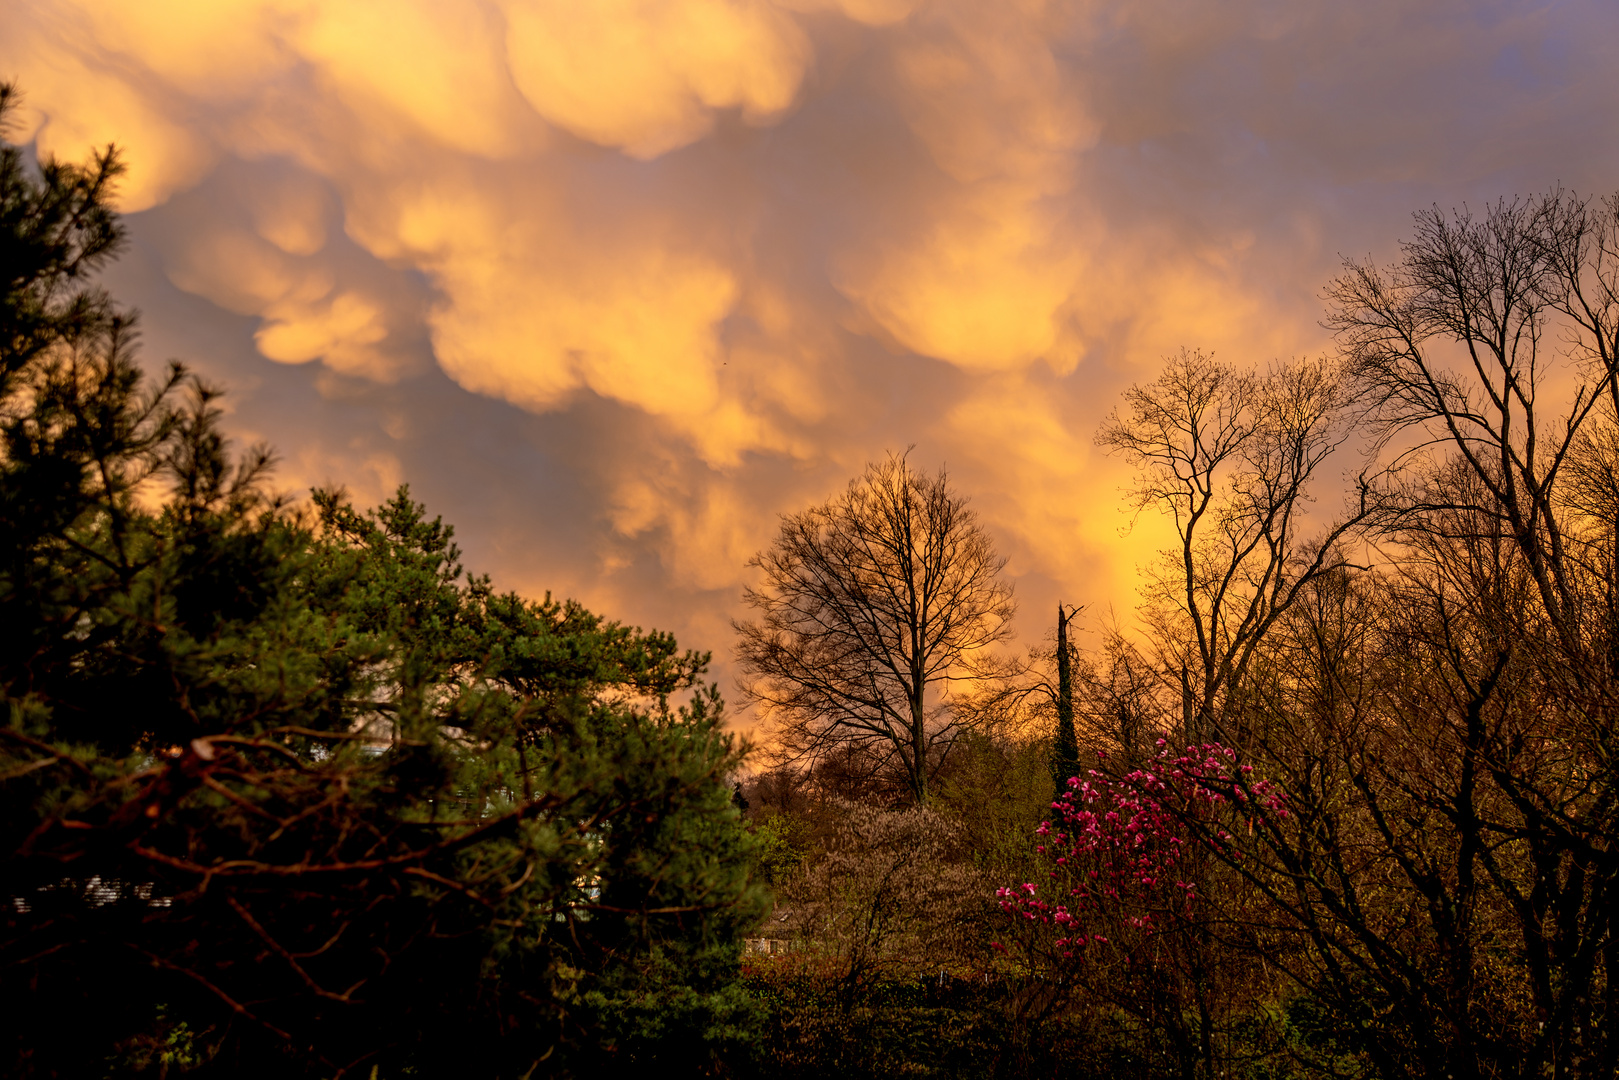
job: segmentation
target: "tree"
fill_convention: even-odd
[[[902,455],[871,466],[843,494],[822,505],[784,517],[775,543],[748,563],[764,573],[763,585],[745,591],[744,602],[759,612],[758,622],[735,622],[745,691],[775,725],[784,751],[792,757],[814,759],[853,749],[869,755],[875,769],[899,766],[916,806],[926,805],[929,772],[962,724],[942,690],[958,680],[980,677],[990,669],[987,649],[1009,637],[1015,607],[1011,586],[997,579],[1005,564],[964,498],[951,491],[944,471],[932,476],[917,473]]]
[[[1449,454],[1482,486],[1486,512],[1501,517],[1538,591],[1545,620],[1571,661],[1584,668],[1583,632],[1607,613],[1581,595],[1576,566],[1583,512],[1558,497],[1590,430],[1619,415],[1619,196],[1599,206],[1558,191],[1536,199],[1497,202],[1480,218],[1465,210],[1451,217],[1435,208],[1416,215],[1417,233],[1392,269],[1349,261],[1327,292],[1333,306],[1328,325],[1337,331],[1360,387],[1364,414],[1385,447],[1404,432],[1424,436],[1395,459],[1412,482],[1392,492],[1393,511],[1406,516],[1451,505],[1425,498],[1423,479]],[[1561,359],[1581,380],[1566,407],[1546,407],[1539,395]]]
[[[0,329],[0,393],[9,392],[10,382],[37,354],[60,343],[106,334],[126,321],[103,292],[90,284],[91,275],[116,253],[123,241],[123,230],[106,199],[125,166],[112,146],[96,154],[88,168],[51,161],[42,162],[38,183],[30,181],[20,148],[4,142],[0,147],[0,285],[4,290]],[[5,135],[18,94],[13,85],[0,82],[0,136]]]
[[[1066,789],[1067,780],[1079,774],[1079,748],[1074,716],[1072,660],[1068,638],[1068,622],[1077,611],[1065,613],[1060,603],[1058,609],[1056,644],[1057,688],[1055,694],[1056,728],[1053,740],[1050,763],[1056,796],[1060,797]]]
[[[1328,291],[1342,348],[1336,408],[1371,436],[1381,471],[1364,474],[1345,517],[1366,527],[1368,566],[1354,567],[1320,542],[1277,564],[1250,495],[1264,469],[1234,469],[1235,526],[1214,516],[1217,560],[1200,560],[1183,523],[1182,573],[1161,579],[1184,604],[1156,626],[1162,654],[1204,661],[1191,671],[1224,679],[1223,699],[1202,695],[1239,756],[1284,791],[1286,813],[1245,791],[1246,830],[1201,812],[1195,800],[1159,800],[1181,843],[1206,855],[1211,873],[1194,879],[1202,906],[1249,934],[1241,949],[1275,976],[1285,1015],[1304,1018],[1310,1035],[1293,1045],[1303,1064],[1321,1074],[1478,1077],[1607,1076],[1619,1065],[1619,955],[1613,913],[1619,889],[1615,635],[1619,430],[1619,202],[1594,204],[1557,192],[1469,213],[1424,212],[1393,266],[1349,263]],[[1134,427],[1169,400],[1181,433],[1176,438],[1213,461],[1246,436],[1241,403],[1262,400],[1240,383],[1177,397],[1182,380],[1132,408]],[[1161,456],[1153,487],[1194,511],[1206,484],[1192,454]],[[1224,636],[1207,631],[1226,583],[1235,582]],[[1172,730],[1178,710],[1164,700],[1157,726]],[[1149,446],[1173,445],[1149,429]]]
[[[1182,350],[1153,382],[1127,389],[1124,405],[1103,423],[1096,441],[1127,459],[1139,469],[1133,501],[1138,510],[1156,510],[1173,520],[1179,544],[1164,555],[1146,587],[1149,640],[1141,646],[1114,632],[1086,690],[1101,743],[1124,774],[1143,761],[1144,740],[1154,735],[1192,745],[1216,740],[1245,751],[1289,720],[1253,706],[1264,695],[1267,669],[1291,613],[1349,565],[1345,549],[1371,511],[1363,476],[1347,514],[1312,531],[1308,510],[1319,472],[1350,436],[1351,389],[1339,364],[1325,359],[1273,364],[1268,371],[1243,370],[1195,350]],[[1153,977],[1133,987],[1146,996],[1119,1004],[1165,1029],[1168,1042],[1187,1063],[1198,1058],[1215,1074],[1215,1028],[1234,1013],[1228,1006],[1252,985],[1249,972],[1233,961],[1229,942],[1245,886],[1201,849],[1179,871],[1203,899],[1196,909],[1175,915],[1172,935],[1154,940]]]
[[[1373,700],[1381,719],[1425,735],[1433,749],[1403,770],[1377,769],[1398,786],[1386,793],[1359,785],[1382,844],[1424,909],[1439,972],[1376,967],[1378,983],[1407,1017],[1409,1043],[1458,1076],[1503,1072],[1607,1075],[1619,1066],[1619,954],[1612,911],[1619,888],[1619,777],[1613,752],[1619,732],[1619,579],[1614,572],[1619,525],[1611,495],[1619,446],[1619,196],[1597,203],[1557,190],[1540,197],[1499,201],[1482,212],[1425,210],[1393,266],[1350,262],[1329,288],[1330,317],[1359,388],[1364,418],[1393,460],[1381,521],[1393,541],[1401,693],[1391,679]],[[1515,938],[1511,969],[1492,961],[1503,938]]]
[[[19,1077],[121,1074],[150,1064],[239,1077],[469,1072],[504,1077],[632,1062],[684,1070],[705,1068],[715,1047],[746,1034],[749,1007],[736,986],[739,929],[758,917],[760,897],[725,779],[740,761],[713,690],[700,684],[707,658],[566,603],[528,601],[461,572],[450,530],[402,492],[376,512],[357,512],[337,493],[318,494],[313,521],[266,491],[267,450],[234,455],[220,429],[214,392],[178,368],[149,381],[133,355],[132,319],[90,282],[122,233],[105,203],[117,164],[110,150],[86,170],[47,161],[35,174],[9,146],[0,160],[0,359],[0,855],[0,981],[9,993],[0,1024],[0,1069]]]
[[[1137,509],[1156,509],[1173,519],[1180,542],[1151,581],[1148,595],[1163,675],[1177,690],[1185,738],[1234,737],[1221,720],[1222,705],[1237,692],[1265,635],[1315,579],[1347,564],[1342,545],[1368,514],[1365,502],[1314,536],[1304,535],[1312,484],[1319,469],[1348,438],[1346,385],[1337,366],[1325,360],[1279,364],[1263,375],[1238,369],[1197,351],[1182,350],[1152,383],[1125,391],[1126,412],[1115,411],[1099,429],[1095,440],[1138,467],[1140,478],[1132,497]]]

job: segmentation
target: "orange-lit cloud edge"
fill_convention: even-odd
[[[1025,642],[1042,638],[1058,599],[1130,617],[1139,570],[1163,536],[1151,521],[1129,529],[1118,491],[1127,478],[1090,440],[1123,385],[1151,377],[1161,356],[1188,344],[1251,363],[1327,349],[1318,294],[1343,254],[1390,256],[1412,210],[1566,185],[1594,193],[1619,188],[1619,16],[1610,4],[1432,0],[1044,3],[1033,0],[151,0],[20,0],[0,31],[0,72],[27,94],[12,134],[64,159],[116,140],[132,168],[122,194],[135,243],[108,283],[143,309],[149,359],[179,356],[230,388],[233,432],[278,446],[287,488],[336,482],[373,501],[401,480],[460,529],[470,565],[530,594],[553,590],[714,652],[722,679],[747,558],[771,539],[777,515],[827,497],[870,460],[914,444],[918,465],[946,465],[1012,560]]]

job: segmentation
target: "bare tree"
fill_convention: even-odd
[[[1567,528],[1555,502],[1556,482],[1580,431],[1601,398],[1590,384],[1579,386],[1565,415],[1557,416],[1561,402],[1545,409],[1539,394],[1560,357],[1548,337],[1556,299],[1565,293],[1556,264],[1544,257],[1557,238],[1553,222],[1565,208],[1555,198],[1493,205],[1480,220],[1465,210],[1453,218],[1435,208],[1416,215],[1417,232],[1392,268],[1350,262],[1327,292],[1334,306],[1328,324],[1337,331],[1360,384],[1365,414],[1383,442],[1416,432],[1416,442],[1394,458],[1407,481],[1398,492],[1407,515],[1450,509],[1448,501],[1423,486],[1435,460],[1454,453],[1487,490],[1488,513],[1502,516],[1541,594],[1546,615],[1565,645],[1575,649],[1581,607],[1566,558]],[[1611,369],[1593,373],[1608,383]]]
[[[1427,722],[1440,734],[1433,756],[1455,779],[1422,793],[1454,838],[1451,909],[1468,916],[1448,928],[1458,981],[1477,980],[1487,938],[1469,922],[1483,881],[1517,943],[1523,985],[1515,997],[1531,1007],[1511,1040],[1501,1040],[1502,1023],[1477,1036],[1456,1018],[1478,995],[1446,1003],[1457,1032],[1447,1047],[1461,1077],[1492,1053],[1509,1058],[1528,1075],[1611,1075],[1619,1065],[1619,1040],[1611,1034],[1619,1009],[1619,942],[1612,913],[1619,888],[1619,774],[1612,750],[1619,736],[1618,505],[1612,499],[1619,452],[1619,200],[1593,203],[1556,190],[1538,198],[1496,202],[1479,214],[1432,209],[1416,215],[1416,232],[1392,266],[1351,263],[1329,289],[1332,314],[1374,432],[1398,449],[1386,520],[1402,582],[1422,584],[1430,599],[1402,604],[1408,611],[1428,610],[1426,679],[1445,693],[1401,729]],[[1436,878],[1407,874],[1435,910]],[[1425,760],[1416,776],[1446,776]],[[1424,649],[1407,646],[1401,654],[1420,659]]]
[[[869,754],[878,767],[901,767],[917,806],[926,804],[929,771],[962,724],[945,692],[951,682],[987,675],[991,661],[987,649],[1009,637],[1015,606],[1011,586],[997,578],[1005,563],[962,496],[952,493],[944,470],[933,476],[918,473],[902,455],[871,466],[836,499],[785,517],[775,543],[748,563],[764,572],[764,584],[744,592],[745,602],[760,613],[757,622],[735,622],[744,691],[774,725],[786,757],[811,760],[853,748]]]
[[[1561,194],[1495,204],[1481,214],[1425,212],[1393,266],[1350,263],[1328,291],[1345,361],[1335,396],[1384,454],[1385,471],[1363,482],[1343,521],[1360,519],[1384,539],[1375,569],[1356,572],[1318,541],[1299,545],[1270,580],[1274,546],[1257,511],[1292,482],[1267,487],[1244,447],[1265,444],[1261,380],[1189,366],[1131,398],[1124,446],[1150,465],[1140,498],[1170,502],[1182,530],[1181,572],[1161,576],[1159,648],[1208,681],[1233,656],[1217,718],[1222,731],[1242,731],[1241,753],[1287,792],[1286,814],[1261,815],[1226,866],[1266,900],[1249,918],[1266,965],[1305,992],[1338,1038],[1380,1076],[1610,1077],[1619,1066],[1619,941],[1613,913],[1619,910],[1619,774],[1612,750],[1619,738],[1615,552],[1619,550],[1619,204],[1592,205]],[[1228,908],[1232,900],[1199,884],[1199,893]],[[1188,814],[1189,832],[1212,835]]]
[[[1311,484],[1321,466],[1347,439],[1344,386],[1338,368],[1325,360],[1280,364],[1264,375],[1243,371],[1198,351],[1182,350],[1153,382],[1125,391],[1126,411],[1115,411],[1097,432],[1097,443],[1125,457],[1139,469],[1133,500],[1139,510],[1156,509],[1173,518],[1179,542],[1149,586],[1150,614],[1166,677],[1178,681],[1186,734],[1202,737],[1217,734],[1219,706],[1240,684],[1264,635],[1315,579],[1344,565],[1343,543],[1365,515],[1365,501],[1312,537],[1304,534]]]

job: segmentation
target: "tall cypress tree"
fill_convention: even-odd
[[[1057,625],[1057,668],[1058,682],[1056,702],[1057,724],[1053,742],[1050,764],[1057,796],[1066,791],[1067,780],[1079,773],[1079,754],[1074,718],[1071,661],[1067,636],[1067,625],[1074,612],[1064,612],[1063,606],[1059,603]]]

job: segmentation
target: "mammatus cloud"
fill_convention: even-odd
[[[1236,0],[1232,3],[1003,0],[307,0],[20,0],[0,31],[0,71],[28,94],[17,134],[66,159],[116,140],[132,166],[122,194],[137,240],[114,285],[144,308],[153,359],[179,353],[231,386],[236,430],[280,446],[288,485],[339,481],[371,499],[402,478],[461,527],[474,564],[525,590],[556,589],[724,653],[748,555],[770,540],[776,514],[825,497],[882,452],[915,444],[919,463],[947,462],[1013,559],[1033,640],[1055,598],[1128,608],[1152,532],[1120,535],[1119,469],[1097,455],[1089,436],[1124,384],[1151,376],[1160,357],[1186,344],[1257,362],[1324,349],[1318,293],[1342,254],[1391,254],[1412,209],[1568,185],[1594,193],[1616,187],[1619,14],[1606,2]]]

